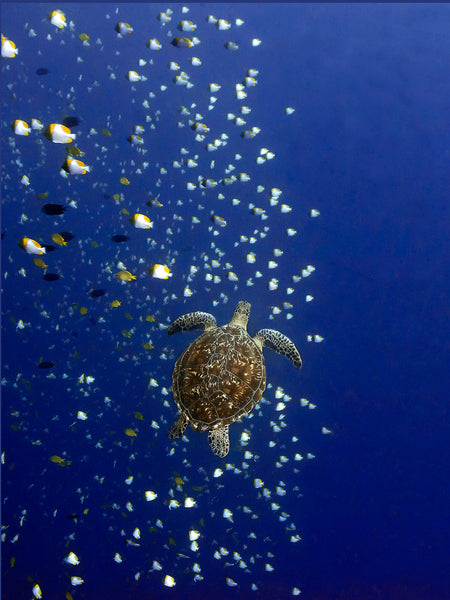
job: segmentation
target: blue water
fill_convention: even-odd
[[[45,598],[221,598],[289,598],[298,592],[306,599],[441,599],[450,597],[449,564],[448,290],[450,78],[449,5],[191,4],[184,15],[181,4],[6,4],[1,7],[2,33],[19,48],[17,57],[2,59],[1,102],[2,224],[2,599],[32,598],[36,583]],[[250,335],[267,326],[281,331],[295,342],[304,362],[300,372],[275,352],[264,350],[269,385],[260,404],[250,416],[230,427],[231,450],[224,460],[212,455],[205,435],[186,430],[186,440],[170,441],[166,434],[178,414],[170,391],[174,361],[197,334],[187,333],[168,338],[165,327],[181,314],[202,309],[215,315],[219,324],[227,323],[240,299],[251,301]],[[33,129],[28,136],[14,135],[10,125],[17,119],[69,124],[90,173],[62,177],[60,171],[68,152]],[[27,236],[46,248],[43,269],[18,244]],[[235,87],[250,69],[259,70],[245,100],[237,100]],[[177,61],[194,86],[175,86],[169,61]],[[129,219],[135,213],[145,213],[155,224],[149,231],[132,228]],[[203,120],[209,129],[204,141],[196,141],[188,120]],[[46,16],[58,7],[64,11],[68,26],[59,31]],[[187,50],[169,43],[176,36],[198,37],[201,43]],[[172,271],[168,280],[152,278],[147,269],[159,263]],[[213,189],[186,189],[201,176],[218,182]],[[136,280],[123,283],[115,277],[121,261]],[[251,181],[222,185],[223,177],[247,173]],[[115,27],[119,21],[130,23],[134,32],[119,39]],[[206,21],[209,14],[230,21],[226,32]],[[194,21],[197,31],[183,34],[176,27],[182,19]],[[132,146],[127,139],[140,124],[144,145]],[[65,207],[61,216],[43,213],[45,203]],[[215,153],[204,148],[223,134],[228,136]],[[260,165],[255,162],[263,147],[276,156]],[[252,139],[242,139],[240,132],[255,126],[262,131]],[[131,69],[148,78],[132,84],[126,77]],[[171,7],[171,22],[163,26],[156,17]],[[192,550],[189,531],[199,531],[198,550]],[[145,47],[151,37],[162,43],[160,52]],[[64,562],[70,551],[79,557],[77,567]],[[237,127],[227,114],[244,117],[246,125]],[[277,204],[270,201],[272,187],[283,192]],[[224,218],[226,227],[213,226],[212,213]],[[66,247],[52,241],[53,233],[64,235]],[[265,210],[265,220],[250,210],[249,204]],[[144,497],[149,489],[159,496],[150,503]],[[228,40],[239,44],[236,51],[224,49]],[[193,508],[183,507],[186,496],[196,500]],[[198,156],[195,169],[182,162]],[[309,265],[316,267],[308,278],[301,272]],[[278,279],[278,289],[269,291],[270,279]],[[233,512],[232,522],[223,517],[224,508]],[[243,431],[250,435],[247,446],[240,442]],[[80,33],[89,35],[89,46],[83,46]],[[257,256],[254,265],[245,259],[251,251]],[[192,55],[201,59],[201,66],[190,65]],[[222,85],[218,92],[208,90],[212,82]],[[169,575],[177,585],[163,585]],[[84,580],[74,587],[71,576]],[[307,341],[318,334],[323,342]]]

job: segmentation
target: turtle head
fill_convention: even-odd
[[[237,306],[234,313],[230,323],[232,325],[239,326],[246,329],[249,317],[251,305],[248,301],[240,301]]]

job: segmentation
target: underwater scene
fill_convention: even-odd
[[[1,287],[2,291],[1,430],[2,599],[229,599],[443,600],[450,598],[449,553],[448,291],[450,80],[450,6],[443,4],[159,3],[5,3],[1,7]]]

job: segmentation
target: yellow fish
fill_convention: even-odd
[[[119,179],[121,180],[119,180],[121,184],[126,185],[130,185],[130,181],[127,178],[123,177],[121,178]]]
[[[53,463],[58,464],[62,466],[66,466],[71,464],[71,461],[62,458],[62,457],[55,455],[54,455],[50,457],[50,459]]]
[[[79,37],[80,41],[89,41],[90,38],[91,37],[84,33],[80,33],[78,37]]]
[[[74,145],[69,145],[71,146],[67,146],[66,149],[67,153],[71,155],[72,156],[83,156],[86,154]]]
[[[38,195],[39,200],[42,200],[48,197],[48,192],[43,192]]]
[[[53,235],[52,233],[51,239],[57,244],[61,246],[66,246],[67,244],[67,243],[62,236],[58,233],[54,233]]]
[[[131,428],[126,428],[125,430],[125,434],[130,437],[137,437],[137,435],[135,431]]]
[[[48,267],[48,265],[46,265],[42,259],[38,258],[34,258],[33,261],[35,265],[39,267],[44,269]]]
[[[129,281],[134,280],[137,278],[128,271],[124,270],[120,270],[116,275],[116,277],[122,281]]]
[[[101,129],[102,134],[109,137],[111,136],[111,133],[107,130],[109,129],[103,128],[105,129]]]
[[[147,342],[145,343],[143,343],[142,346],[143,349],[150,350],[154,348],[155,347],[151,344]]]
[[[135,411],[134,414],[135,418],[140,419],[138,420],[143,420],[143,415],[139,411]]]
[[[114,300],[110,303],[111,307],[119,307],[121,304],[121,302],[117,300]]]
[[[79,311],[81,315],[83,315],[87,314],[88,310],[86,307],[81,307]]]

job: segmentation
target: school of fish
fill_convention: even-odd
[[[284,193],[283,163],[277,164],[278,139],[261,124],[270,120],[264,109],[264,67],[258,54],[265,41],[248,34],[245,19],[204,12],[216,5],[144,5],[146,38],[139,23],[127,18],[127,6],[103,6],[108,41],[86,19],[82,29],[69,5],[42,13],[40,22],[29,22],[24,12],[24,39],[8,39],[9,31],[2,32],[2,209],[3,267],[2,276],[4,336],[17,336],[24,353],[23,364],[3,349],[3,426],[2,469],[21,460],[9,454],[9,437],[18,436],[39,480],[24,489],[24,501],[19,507],[8,504],[9,490],[16,485],[13,472],[4,479],[2,537],[10,570],[18,567],[24,528],[38,515],[49,528],[64,514],[66,524],[58,561],[53,565],[61,597],[76,598],[77,587],[89,585],[89,569],[85,568],[81,528],[99,533],[98,550],[139,591],[151,589],[161,598],[166,588],[214,581],[249,592],[263,589],[280,567],[270,530],[278,525],[280,538],[292,554],[302,538],[296,506],[303,493],[299,480],[302,465],[315,458],[314,448],[305,447],[295,422],[318,406],[300,392],[302,379],[296,372],[272,382],[269,368],[267,390],[250,416],[233,426],[238,439],[225,461],[212,456],[203,437],[189,431],[176,443],[167,439],[167,431],[177,412],[171,395],[172,367],[186,340],[167,340],[167,327],[180,314],[199,310],[228,315],[237,298],[253,297],[254,320],[289,333],[300,347],[323,343],[323,332],[308,329],[308,306],[313,306],[316,270],[300,240],[305,229],[320,226],[321,212],[306,199]],[[278,113],[269,116],[273,128],[287,119],[294,135],[300,135],[300,113],[280,97]],[[44,599],[51,583],[47,575],[30,568],[29,596]],[[55,491],[45,487],[45,476],[58,469],[72,503],[64,507]],[[56,80],[37,42],[64,61]],[[17,88],[24,79],[36,81],[28,102],[17,101]],[[301,580],[290,583],[289,594],[301,595]],[[53,413],[50,421],[40,418],[40,404]],[[93,77],[95,62],[103,66],[104,78]],[[126,106],[115,102],[114,92],[128,98]],[[333,431],[319,422],[318,431],[327,436]],[[68,63],[66,48],[78,57]]]

